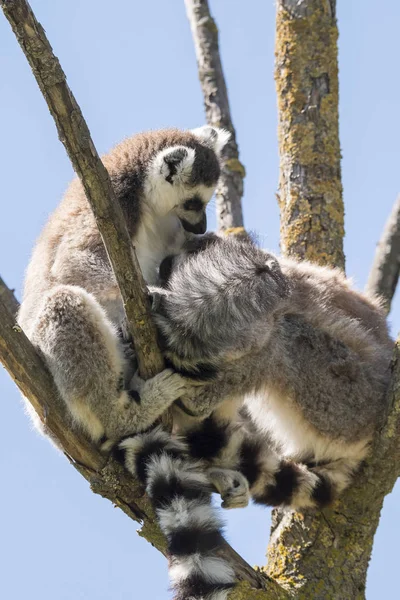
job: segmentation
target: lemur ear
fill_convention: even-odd
[[[190,177],[193,165],[195,153],[193,149],[182,146],[174,146],[166,149],[158,154],[155,165],[156,169],[163,175],[166,181],[172,185],[175,181],[184,180]],[[157,169],[159,163],[160,165],[159,169]]]
[[[225,129],[214,127],[207,125],[205,125],[199,128],[193,129],[191,131],[199,140],[210,148],[214,150],[218,157],[220,156],[223,149],[231,137],[231,133]]]

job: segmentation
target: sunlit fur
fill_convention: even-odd
[[[75,179],[69,187],[61,203],[50,218],[37,243],[27,270],[22,303],[18,317],[19,324],[44,357],[59,391],[69,410],[72,424],[82,428],[93,441],[118,440],[123,436],[148,428],[181,393],[184,387],[184,379],[168,369],[148,382],[140,384],[140,394],[131,392],[130,376],[123,345],[116,334],[123,317],[122,299],[92,213],[79,180]],[[165,256],[179,252],[185,240],[190,237],[186,230],[204,224],[206,205],[213,193],[220,173],[219,154],[228,133],[206,126],[193,132],[170,129],[139,134],[125,140],[103,157],[118,201],[122,207],[143,274],[149,283],[157,283],[159,265]],[[194,197],[197,204],[194,211],[186,202]]]
[[[161,289],[154,293],[154,309],[167,357],[179,372],[192,378],[192,387],[181,400],[184,404],[174,408],[176,430],[186,433],[193,457],[207,451],[210,464],[240,470],[248,479],[253,498],[260,503],[286,506],[298,509],[321,506],[330,502],[350,483],[352,475],[366,455],[373,433],[383,421],[386,408],[385,394],[390,374],[389,368],[393,344],[389,336],[384,313],[377,300],[354,291],[349,282],[339,270],[281,258],[261,250],[248,241],[216,238],[201,251],[176,258],[166,291]]]

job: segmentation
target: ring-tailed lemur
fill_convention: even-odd
[[[135,389],[124,389],[124,381],[130,380],[129,368],[117,330],[123,318],[122,299],[92,213],[79,180],[75,179],[68,189],[63,200],[46,225],[37,243],[27,270],[22,304],[18,316],[18,322],[43,355],[74,424],[82,428],[94,442],[115,441],[149,427],[184,390],[184,378],[168,369],[141,385],[141,398]],[[157,283],[159,264],[166,256],[180,251],[188,232],[198,233],[206,231],[205,208],[213,193],[220,174],[219,155],[229,136],[225,131],[206,126],[189,132],[170,129],[139,134],[123,141],[103,158],[118,200],[121,204],[144,277],[148,283]],[[30,411],[39,430],[43,428],[37,417]]]
[[[248,241],[215,238],[213,243],[206,237],[203,251],[166,260],[169,268],[161,267],[161,271],[173,270],[166,289],[155,292],[155,316],[162,336],[167,358],[179,373],[193,378],[193,386],[173,408],[176,429],[186,434],[191,456],[208,460],[209,464],[238,470],[247,477],[254,501],[268,505],[281,505],[299,509],[327,504],[349,484],[352,474],[366,455],[373,433],[382,422],[386,408],[385,393],[390,374],[389,368],[393,344],[389,336],[385,317],[378,301],[352,290],[347,279],[337,270],[276,257],[261,250]],[[245,408],[249,418],[241,422],[239,412],[245,398]]]

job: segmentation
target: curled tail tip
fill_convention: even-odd
[[[320,509],[330,505],[344,486],[340,485],[333,474],[319,473],[314,471],[304,464],[286,462],[281,464],[278,470],[274,473],[273,481],[267,484],[262,491],[260,490],[253,494],[254,501],[258,504],[263,504],[269,506],[280,506],[296,510],[301,510],[309,508]]]

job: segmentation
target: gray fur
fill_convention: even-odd
[[[267,441],[265,462],[271,465],[269,476],[277,472],[279,459],[312,462],[321,470],[337,492],[348,484],[351,474],[366,454],[373,432],[382,422],[386,408],[385,393],[390,376],[389,368],[393,344],[389,336],[384,313],[378,301],[352,290],[349,283],[340,271],[276,257],[257,248],[248,242],[216,238],[215,244],[207,242],[204,251],[177,258],[167,289],[158,291],[156,319],[164,340],[166,355],[179,371],[193,373],[193,389],[181,398],[186,410],[201,420],[212,414],[221,420],[235,421],[244,398],[250,418]],[[191,429],[190,419],[175,408],[181,431]],[[223,466],[237,468],[239,460],[237,454],[240,444],[236,443],[232,455]],[[205,369],[216,369],[215,379],[207,382],[195,378]],[[309,480],[306,485],[311,493],[316,484]],[[277,461],[271,460],[271,452],[277,452]],[[299,505],[308,505],[303,497]]]
[[[76,179],[72,182],[59,206],[50,218],[37,243],[27,270],[22,304],[17,321],[45,358],[74,423],[82,428],[96,442],[105,436],[113,440],[149,427],[182,392],[185,380],[168,369],[148,382],[140,382],[140,397],[129,395],[129,390],[138,388],[137,380],[132,384],[124,345],[116,333],[123,317],[122,300],[93,216],[80,182]],[[230,135],[223,131],[205,127],[193,132],[172,129],[139,134],[125,140],[104,157],[103,161],[110,175],[117,198],[123,209],[144,277],[149,283],[157,283],[159,265],[165,256],[179,252],[189,235],[186,230],[204,226],[205,208],[213,193],[219,176],[219,151]],[[184,204],[193,197],[201,200],[202,206],[192,210]]]

